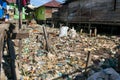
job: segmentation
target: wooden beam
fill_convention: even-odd
[[[19,39],[28,38],[29,37],[29,33],[13,33],[11,37],[11,39]]]
[[[49,44],[48,39],[47,32],[44,26],[43,28],[44,36],[46,43],[46,48],[48,52],[50,48],[49,49]]]
[[[116,2],[118,1],[114,0],[114,4],[113,2],[114,6],[113,10],[114,9],[115,12],[116,8]]]
[[[97,28],[95,28],[94,31],[94,35],[96,38],[97,34]]]
[[[91,59],[92,56],[90,51],[88,51],[86,64],[85,71],[86,72],[87,71],[87,67],[91,66],[90,65]]]
[[[5,80],[6,78],[6,76],[3,69],[2,61],[3,57],[2,58],[3,54],[4,42],[4,40],[6,35],[6,31],[4,30],[8,30],[9,26],[9,24],[0,24],[0,80]]]

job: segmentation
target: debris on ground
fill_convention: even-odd
[[[117,75],[116,79],[114,77],[114,80],[117,80],[118,74],[112,69],[113,68],[116,68],[117,64],[117,60],[115,57],[115,53],[116,55],[118,50],[117,46],[119,45],[120,39],[118,36],[110,37],[103,35],[99,35],[96,37],[90,37],[86,34],[82,33],[82,34],[77,33],[73,27],[68,34],[66,32],[61,38],[60,31],[60,30],[56,28],[45,27],[49,44],[49,50],[50,51],[46,50],[46,43],[44,35],[43,28],[44,25],[37,25],[33,23],[35,23],[33,20],[32,24],[25,29],[24,28],[24,32],[28,32],[29,34],[29,38],[22,39],[22,52],[19,57],[18,55],[16,61],[18,62],[20,74],[21,74],[21,80],[54,80],[54,78],[61,77],[62,75],[72,73],[72,72],[77,70],[77,72],[73,74],[67,76],[66,79],[68,80],[68,78],[72,80],[76,78],[74,77],[79,75],[77,74],[81,74],[81,80],[85,78],[86,76],[82,76],[82,73],[83,72],[85,72],[84,69],[81,73],[81,71],[78,70],[86,67],[87,55],[89,51],[92,55],[92,58],[90,64],[90,65],[94,66],[93,65],[95,66],[86,70],[88,72],[87,77],[90,76],[88,79],[89,80],[97,80],[92,78],[94,78],[94,75],[98,74],[102,69],[108,68],[110,70],[114,71],[115,74],[117,74],[111,77],[113,77]],[[15,48],[17,54],[19,49],[16,45]],[[14,40],[12,41],[16,42],[18,41]],[[67,31],[68,29],[69,28],[65,29]],[[107,67],[113,67],[111,68],[109,68]]]
[[[106,68],[108,69],[101,70],[101,71],[96,73],[88,78],[87,80],[120,80],[120,75],[112,68]]]

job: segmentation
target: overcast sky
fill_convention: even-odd
[[[37,7],[46,3],[52,0],[30,0],[30,3],[33,5]],[[57,0],[55,1],[63,2],[66,0]]]

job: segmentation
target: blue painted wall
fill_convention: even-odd
[[[1,0],[0,1],[0,19],[2,19],[4,15],[4,9],[8,8],[7,7],[7,3]]]

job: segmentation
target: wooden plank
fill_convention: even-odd
[[[44,26],[43,28],[44,36],[46,43],[46,48],[48,52],[50,48],[49,49],[49,44],[48,39],[47,32]]]
[[[115,12],[116,8],[116,2],[118,1],[114,0],[113,0],[114,10]]]
[[[0,31],[6,30],[8,30],[10,25],[11,24],[0,24],[0,29],[3,29]],[[2,32],[0,32],[0,33],[1,33]]]
[[[28,38],[29,37],[29,33],[13,33],[11,39],[19,39]]]
[[[78,0],[80,1],[76,0],[78,1],[74,1],[66,5],[62,6],[62,9],[61,7],[59,14],[60,12],[60,16],[59,16],[61,21],[67,21],[65,16],[67,16],[67,13],[66,15],[68,8],[69,10],[69,17],[70,17],[69,19],[69,23],[81,23],[83,20],[83,22],[87,22],[91,21],[91,20],[95,22],[97,21],[99,22],[100,21],[104,21],[101,23],[105,23],[106,20],[108,23],[109,19],[111,21],[113,21],[109,23],[113,24],[111,23],[115,21],[119,21],[120,23],[120,0]],[[70,16],[70,15],[72,14],[72,16]],[[98,24],[100,23],[96,23]]]
[[[1,71],[2,58],[2,56],[3,50],[2,52],[3,48],[2,50],[3,42],[3,35],[4,34],[0,33],[0,73]],[[0,29],[0,31],[1,31],[1,30]]]
[[[0,31],[0,80],[6,80],[6,76],[2,67],[3,65],[2,66],[2,61],[3,49],[4,45],[3,47],[4,43],[5,31],[4,27],[7,27],[2,25],[0,26],[4,28],[1,28]]]
[[[4,38],[5,34],[5,30],[8,30],[9,26],[9,24],[0,24],[0,69],[1,67],[2,54],[3,52],[2,49],[3,51]]]
[[[15,74],[17,74],[15,70],[16,68],[15,64],[15,60],[16,56],[15,58],[15,52],[13,43],[9,37],[7,40],[8,50],[10,51],[8,52],[10,56],[10,61],[11,73],[12,77],[11,75],[12,79],[13,80],[18,80],[17,77],[17,75]]]

